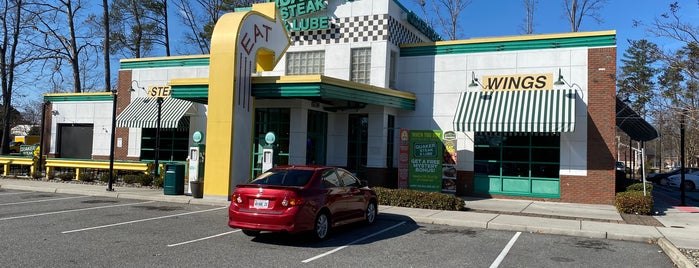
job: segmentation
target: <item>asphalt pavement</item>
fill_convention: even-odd
[[[387,206],[380,206],[380,217],[408,217],[417,223],[436,224],[465,227],[584,237],[657,243],[678,267],[695,267],[690,260],[681,253],[677,248],[699,250],[699,191],[686,192],[684,206],[681,205],[680,192],[676,189],[659,186],[654,186],[654,194],[656,213],[653,217],[664,226],[656,226],[627,224],[613,205],[600,205],[504,199],[489,199],[465,198],[465,203],[469,211],[446,211]],[[146,187],[113,187],[115,191],[106,191],[106,187],[101,185],[70,183],[24,179],[0,178],[0,189],[8,189],[110,197],[119,198],[220,206],[228,206],[228,200],[195,198],[187,195],[165,195],[163,189],[153,189]]]

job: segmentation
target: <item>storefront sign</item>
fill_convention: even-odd
[[[147,92],[147,96],[151,98],[166,97],[170,97],[171,93],[171,89],[170,86],[150,86]]]
[[[424,191],[439,192],[442,188],[441,178],[442,178],[442,131],[440,130],[414,130],[409,133],[410,146],[409,147],[410,151],[409,168],[409,188]]]
[[[328,29],[330,26],[328,16],[315,15],[313,14],[322,11],[327,10],[327,5],[325,1],[321,0],[276,0],[276,5],[278,8],[281,16],[284,21],[286,26],[289,31],[300,31],[324,29]]]
[[[549,90],[553,88],[553,74],[529,74],[527,75],[505,75],[483,76],[482,80],[484,89],[491,90]]]

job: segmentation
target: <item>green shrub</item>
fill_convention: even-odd
[[[163,188],[164,186],[164,178],[160,176],[153,176],[152,186]]]
[[[380,187],[372,187],[377,193],[380,205],[407,207],[427,209],[461,211],[466,210],[464,200],[451,194],[440,193],[436,192],[427,192],[405,189],[391,189]]]
[[[653,210],[654,202],[652,196],[649,194],[644,196],[642,191],[628,191],[624,192],[616,193],[615,201],[615,205],[617,209],[620,213],[635,214],[647,215],[651,215]]]
[[[109,172],[106,172],[101,174],[99,179],[101,182],[108,183],[109,181]],[[117,179],[117,173],[115,172],[113,172],[113,181],[114,183]]]
[[[137,180],[138,183],[143,186],[148,186],[152,185],[154,180],[153,177],[155,176],[148,174],[139,174]]]
[[[75,174],[73,173],[62,173],[56,176],[57,177],[63,181],[71,181],[75,179]]]
[[[139,182],[139,175],[135,174],[128,174],[123,176],[123,182],[127,184],[134,184]]]
[[[637,183],[634,183],[626,187],[626,191],[643,191],[643,183],[641,182]],[[653,187],[652,183],[646,183],[646,189],[647,193],[651,193],[653,188]]]
[[[90,173],[80,173],[79,177],[78,175],[78,179],[79,181],[88,182],[93,182],[94,180],[94,178],[92,174]]]

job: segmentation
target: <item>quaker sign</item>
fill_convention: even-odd
[[[328,15],[314,15],[321,11],[327,10],[327,3],[322,0],[275,0],[276,5],[279,10],[281,17],[285,22],[288,31],[300,31],[324,29],[328,29],[330,27]]]
[[[409,170],[409,188],[422,191],[439,192],[442,190],[442,154],[443,148],[441,139],[442,137],[442,130],[414,130],[409,133],[410,148]]]

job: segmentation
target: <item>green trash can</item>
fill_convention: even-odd
[[[164,191],[164,195],[184,195],[184,183],[185,165],[172,163],[173,164],[165,164]]]

